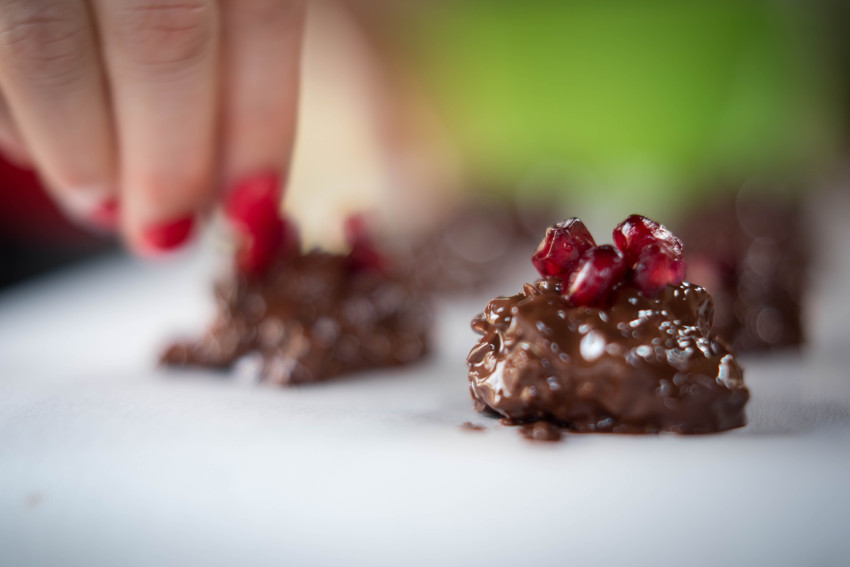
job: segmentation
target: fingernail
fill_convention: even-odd
[[[273,171],[267,171],[247,178],[234,185],[227,195],[224,206],[227,218],[238,227],[249,232],[253,232],[279,217],[279,211],[281,191],[281,175]]]
[[[33,169],[33,162],[29,155],[26,151],[15,146],[10,145],[5,148],[3,152],[3,156],[6,160],[8,162],[17,168],[25,171],[29,171]]]
[[[142,231],[141,238],[141,246],[140,253],[153,256],[163,253],[175,250],[189,241],[195,222],[194,217],[190,216],[174,222],[148,226]]]
[[[118,203],[116,199],[110,199],[95,206],[88,214],[88,218],[91,223],[99,227],[109,229],[117,228],[119,216]]]
[[[80,189],[57,191],[60,198],[58,203],[68,217],[90,228],[111,229],[118,225],[118,203],[116,199],[100,189],[87,188]]]

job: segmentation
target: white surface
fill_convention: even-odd
[[[0,565],[537,565],[850,565],[850,399],[848,306],[840,294],[849,284],[847,208],[833,207],[823,223],[836,229],[831,267],[815,285],[813,342],[807,351],[747,362],[746,380],[752,391],[748,427],[725,434],[698,437],[573,435],[556,445],[530,444],[511,429],[474,414],[467,395],[464,358],[473,340],[467,320],[483,306],[484,298],[441,305],[437,353],[427,362],[403,372],[371,373],[355,379],[287,390],[247,384],[200,372],[167,375],[153,368],[157,350],[176,329],[202,328],[209,311],[205,270],[197,260],[148,268],[120,258],[0,295]],[[467,419],[488,428],[478,434],[458,428]]]

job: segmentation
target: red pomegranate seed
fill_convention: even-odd
[[[237,266],[240,271],[251,276],[258,276],[264,274],[278,258],[296,254],[300,247],[300,240],[296,226],[286,218],[267,219],[265,223],[253,225],[250,231],[243,232],[243,238],[236,256]]]
[[[567,294],[574,305],[601,307],[605,304],[615,284],[621,281],[626,271],[626,267],[622,256],[619,251],[609,244],[601,246],[594,247],[585,252],[571,276],[567,290]]]
[[[532,257],[532,262],[539,273],[544,277],[554,276],[567,279],[576,267],[583,254],[596,245],[594,239],[582,221],[574,217],[558,223],[548,228],[544,237]]]
[[[682,242],[664,226],[641,215],[632,215],[615,228],[613,235],[615,243],[622,252],[627,266],[633,270],[633,280],[638,289],[645,295],[652,297],[656,295],[669,284],[678,285],[684,279],[685,267]]]
[[[343,229],[345,238],[350,247],[348,262],[349,268],[356,271],[363,270],[371,270],[382,272],[386,270],[386,260],[378,250],[371,235],[366,218],[361,214],[354,214],[345,219]]]
[[[681,256],[676,257],[670,254],[668,250],[658,243],[650,243],[641,252],[637,263],[634,268],[633,280],[638,289],[646,296],[653,297],[662,291],[668,284],[677,285],[683,281],[685,273],[685,263]]]
[[[641,215],[634,214],[630,216],[616,227],[613,233],[614,243],[622,253],[628,267],[634,267],[638,261],[642,250],[650,244],[655,243],[661,246],[671,258],[682,258],[682,244],[680,240],[662,225]]]
[[[280,176],[270,172],[249,178],[240,183],[229,192],[224,205],[226,216],[236,229],[241,240],[236,259],[238,269],[247,275],[256,276],[262,275],[274,262],[279,256],[292,254],[300,247],[298,234],[295,225],[280,215]]]
[[[365,215],[361,213],[358,213],[347,216],[343,223],[343,233],[346,241],[351,247],[358,241],[370,238],[370,231],[368,227],[368,223]]]

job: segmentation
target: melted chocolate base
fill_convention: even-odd
[[[559,427],[551,423],[544,421],[538,421],[533,423],[521,425],[519,430],[522,437],[530,441],[537,442],[560,442],[563,437],[562,433]]]
[[[373,270],[352,270],[346,256],[315,251],[303,255],[281,260],[262,279],[249,279],[242,276],[218,284],[215,289],[219,315],[208,333],[197,341],[173,344],[161,357],[165,365],[228,368],[245,355],[256,353],[261,357],[260,379],[284,385],[320,381],[348,372],[409,364],[427,354],[430,316],[427,304],[401,279]]]
[[[621,285],[614,290],[609,309],[574,307],[561,294],[561,283],[552,277],[525,286],[522,294],[496,298],[472,322],[473,329],[483,336],[468,355],[470,392],[477,410],[496,413],[517,424],[544,420],[577,432],[650,433],[662,431],[681,433],[708,433],[745,426],[744,407],[749,398],[737,360],[725,345],[709,335],[713,307],[711,297],[703,288],[687,283],[668,288],[656,299],[646,298],[631,286]]]

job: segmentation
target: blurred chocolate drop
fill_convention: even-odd
[[[715,305],[714,331],[740,352],[766,351],[800,345],[804,342],[803,307],[811,248],[804,229],[804,207],[799,198],[771,196],[763,190],[747,186],[738,192],[697,210],[682,221],[677,232],[683,240],[689,281],[702,285],[712,293]]]
[[[161,357],[165,364],[176,366],[232,367],[243,380],[250,381],[251,374],[258,374],[260,379],[281,385],[320,381],[345,373],[372,368],[409,364],[428,353],[428,333],[430,326],[430,308],[427,298],[415,290],[407,279],[394,273],[352,270],[345,255],[314,251],[299,256],[282,258],[261,278],[234,277],[216,284],[215,291],[220,312],[210,330],[196,342],[173,345]]]

